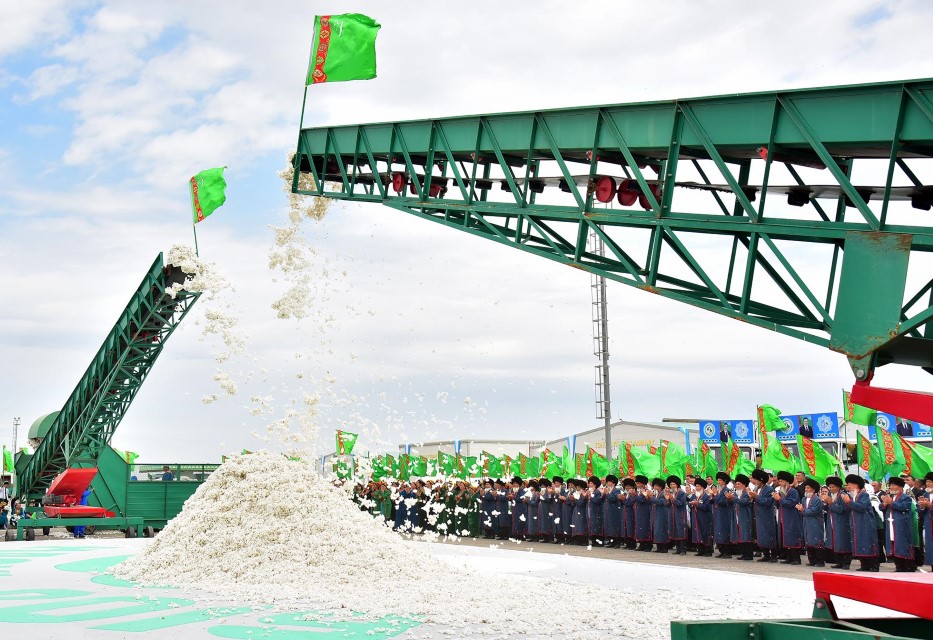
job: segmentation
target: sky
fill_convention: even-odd
[[[175,1],[3,0],[0,7],[0,317],[0,440],[10,442],[13,417],[22,418],[21,440],[34,418],[61,407],[157,253],[193,241],[187,178],[206,167],[227,166],[227,203],[197,229],[200,251],[233,284],[222,300],[250,341],[247,351],[218,366],[216,337],[203,334],[206,301],[200,301],[170,340],[115,436],[113,445],[138,452],[145,462],[213,462],[226,453],[263,446],[267,427],[312,396],[318,398],[321,451],[328,451],[336,428],[363,431],[359,447],[380,450],[404,442],[458,438],[551,439],[596,427],[589,275],[374,204],[334,204],[323,221],[303,224],[315,294],[308,318],[280,320],[271,306],[289,284],[268,266],[275,226],[285,225],[289,206],[278,173],[296,142],[313,15],[360,11],[380,21],[377,79],[320,85],[309,89],[305,125],[353,123],[648,100],[928,77],[932,56],[923,50],[933,6],[923,0],[791,2],[588,2],[584,13],[557,2],[319,2]],[[846,359],[827,350],[610,282],[608,292],[613,417],[633,420],[751,417],[758,403],[771,403],[789,414],[841,409],[841,389],[853,383]],[[928,376],[909,368],[885,367],[876,376],[876,384],[928,390]],[[219,368],[237,382],[237,395],[223,394],[213,377]]]

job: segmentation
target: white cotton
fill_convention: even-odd
[[[136,555],[111,569],[114,576],[146,585],[173,586],[204,591],[257,608],[269,603],[282,610],[306,611],[310,609],[338,619],[350,619],[358,613],[369,619],[388,615],[413,617],[458,637],[502,638],[511,636],[515,629],[535,630],[534,638],[618,639],[667,637],[671,617],[721,619],[720,603],[713,600],[695,602],[689,608],[657,606],[659,593],[638,587],[613,589],[628,615],[606,615],[605,586],[529,576],[477,572],[460,558],[433,555],[431,542],[409,542],[347,499],[347,493],[324,479],[311,464],[288,460],[284,456],[260,452],[230,458],[202,484],[160,534]],[[517,606],[504,593],[574,593],[575,602],[542,625],[540,608]],[[768,602],[743,609],[744,618],[764,615]]]

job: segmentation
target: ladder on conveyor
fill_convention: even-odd
[[[32,499],[40,498],[56,476],[77,461],[94,461],[109,442],[171,334],[200,295],[182,289],[173,298],[165,292],[175,284],[182,284],[188,275],[179,268],[164,264],[161,252],[155,260],[41,442],[32,456],[26,456],[24,464],[17,464],[17,494]]]

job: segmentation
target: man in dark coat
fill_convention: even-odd
[[[896,572],[916,572],[914,538],[916,532],[917,520],[912,499],[904,491],[905,481],[899,477],[891,477],[888,482],[888,494],[882,498],[884,514],[884,526],[887,555],[894,560]]]
[[[922,527],[924,544],[924,556],[923,563],[929,565],[933,571],[933,471],[926,474],[923,480],[923,493],[918,500],[919,519],[923,526]]]
[[[687,514],[687,494],[681,487],[681,481],[679,477],[675,475],[670,475],[667,479],[667,485],[670,493],[671,515],[671,540],[675,543],[676,547],[675,555],[686,555],[686,550],[685,546],[688,535]]]
[[[601,480],[595,476],[590,476],[587,482],[587,521],[590,546],[603,546],[605,534],[604,532],[603,511],[604,494],[601,490]]]
[[[537,540],[540,533],[540,521],[538,517],[540,500],[540,486],[537,480],[530,480],[524,494],[522,499],[526,502],[527,506],[526,524],[527,528],[526,533],[526,538],[533,541]]]
[[[763,555],[758,562],[777,562],[776,550],[777,546],[777,528],[775,507],[772,495],[774,488],[770,483],[770,474],[760,469],[755,469],[752,474],[749,496],[754,504],[754,512],[756,528],[756,543]]]
[[[617,486],[618,478],[612,474],[607,474],[605,484],[600,490],[604,496],[602,501],[604,534],[608,547],[617,548],[621,547],[622,531],[622,506],[621,502],[622,494]]]
[[[631,550],[635,550],[637,545],[635,536],[636,526],[635,510],[636,492],[636,484],[633,478],[626,478],[622,480],[623,487],[622,510],[622,539],[626,549]]]
[[[651,551],[653,544],[651,526],[651,504],[649,496],[652,492],[648,488],[649,479],[643,475],[636,475],[634,479],[636,484],[636,491],[634,511],[635,515],[635,539],[639,544],[637,550],[642,551]]]
[[[788,471],[780,471],[778,475],[779,491],[774,492],[773,498],[778,507],[779,518],[778,522],[782,535],[783,546],[787,555],[786,559],[781,562],[785,564],[798,565],[802,563],[800,559],[803,545],[801,514],[796,508],[800,501],[800,495],[793,485],[795,478]]]
[[[494,488],[496,497],[496,506],[495,511],[497,523],[496,535],[498,539],[504,540],[509,538],[511,524],[510,520],[508,490],[505,482],[501,479],[497,479],[494,484]]]
[[[753,516],[754,507],[747,488],[750,482],[750,478],[743,474],[737,474],[734,480],[735,491],[726,497],[731,504],[733,509],[735,524],[733,539],[733,548],[740,554],[739,559],[745,561],[753,561]]]
[[[716,477],[717,487],[712,490],[713,514],[713,527],[715,544],[718,545],[720,553],[715,557],[726,559],[732,558],[732,541],[734,536],[733,531],[735,525],[733,509],[729,497],[733,492],[728,485],[731,481],[731,477],[726,472],[717,472]]]
[[[542,478],[538,481],[540,487],[537,518],[538,526],[538,533],[537,540],[543,543],[549,543],[553,541],[553,512],[554,497],[552,487],[552,482],[546,478]]]
[[[573,495],[576,490],[575,480],[568,479],[560,497],[561,509],[560,523],[559,524],[563,543],[572,544],[573,540],[572,536],[573,532],[572,524],[574,503],[573,499]]]
[[[696,556],[712,557],[713,533],[712,498],[707,491],[708,485],[707,480],[697,476],[695,483],[695,490],[694,495],[690,497],[690,502],[692,526],[691,534],[692,540],[697,549]]]
[[[497,514],[495,514],[497,497],[493,487],[493,482],[487,479],[484,484],[484,490],[481,497],[481,510],[482,514],[481,525],[483,532],[485,538],[495,538],[498,528],[498,521]]]
[[[652,482],[653,497],[651,501],[652,507],[651,517],[652,541],[656,545],[656,553],[667,553],[669,549],[671,540],[671,503],[672,497],[664,482],[661,478],[654,478]]]
[[[851,563],[852,551],[851,517],[849,506],[843,500],[844,491],[842,479],[835,476],[826,477],[826,485],[829,489],[829,495],[822,498],[827,509],[826,528],[826,548],[832,552],[835,558],[835,564],[831,567],[839,569],[849,569]]]
[[[583,545],[587,545],[589,539],[587,515],[588,496],[587,495],[587,483],[581,479],[574,480],[575,490],[572,495],[573,501],[573,508],[571,528],[573,541],[574,544]]]
[[[511,532],[510,537],[519,540],[524,540],[526,536],[528,523],[528,503],[524,500],[525,490],[522,486],[522,478],[516,476],[512,478],[511,490],[507,495],[509,505],[511,509]]]
[[[825,567],[823,556],[825,540],[825,504],[819,495],[820,485],[816,480],[809,478],[803,484],[804,496],[797,508],[801,513],[806,551],[808,559],[808,566]]]
[[[878,541],[875,510],[868,493],[865,489],[865,481],[859,475],[850,474],[845,477],[847,494],[843,496],[843,500],[850,509],[853,557],[859,559],[861,565],[858,571],[879,572],[878,547]]]

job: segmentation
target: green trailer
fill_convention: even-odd
[[[38,511],[35,523],[20,521],[19,528],[39,530],[47,536],[51,527],[81,524],[93,526],[95,530],[125,530],[130,538],[137,534],[151,537],[181,511],[185,502],[219,465],[215,464],[186,464],[176,463],[131,465],[110,446],[105,445],[96,461],[77,461],[72,466],[80,468],[98,467],[98,474],[91,483],[92,493],[88,500],[89,506],[101,507],[114,512],[116,518],[95,518],[80,522],[59,518],[44,518],[40,508],[33,508],[29,511]],[[167,469],[173,479],[164,480]],[[25,533],[27,539],[34,539],[34,534]],[[28,460],[17,460],[22,465]],[[16,539],[23,539],[22,532]]]

